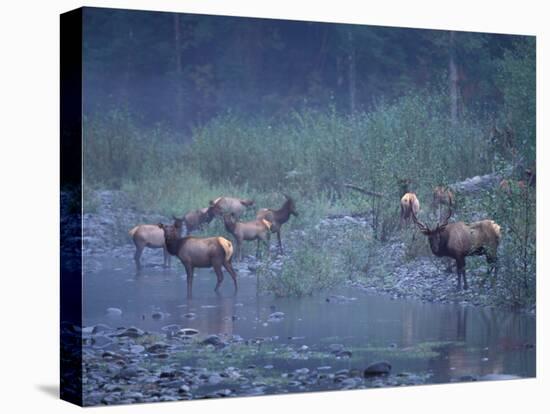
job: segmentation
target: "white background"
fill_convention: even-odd
[[[78,408],[57,399],[58,367],[58,268],[58,236],[59,48],[59,13],[84,5],[237,15],[429,28],[454,29],[537,35],[538,39],[538,248],[537,379],[505,382],[411,387],[399,389],[353,391],[207,401],[149,404],[110,408],[91,408],[88,412],[142,413],[202,412],[209,410],[270,413],[285,410],[312,412],[356,411],[444,413],[484,412],[530,413],[547,411],[550,391],[548,345],[548,302],[547,258],[548,224],[544,181],[548,176],[548,146],[543,139],[544,112],[548,120],[548,82],[543,73],[548,71],[549,14],[544,8],[544,1],[419,1],[337,1],[315,2],[279,0],[266,2],[226,1],[93,1],[82,2],[65,0],[32,2],[11,0],[3,3],[0,18],[0,130],[0,217],[2,221],[0,233],[0,405],[5,413],[35,411],[50,413],[75,412]]]

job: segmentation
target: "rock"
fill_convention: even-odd
[[[332,353],[338,358],[351,358],[352,354],[352,352],[348,350],[340,350]]]
[[[194,319],[196,316],[196,314],[192,312],[191,312],[184,314],[183,317],[190,319]]]
[[[344,349],[344,345],[342,344],[330,344],[329,346],[329,350],[334,353],[340,351]]]
[[[156,311],[151,314],[152,319],[159,320],[164,318],[164,313],[159,311]]]
[[[177,375],[177,371],[175,369],[171,368],[166,368],[168,369],[164,369],[160,374],[160,378],[173,378]]]
[[[117,375],[117,377],[125,379],[129,379],[135,377],[139,375],[139,370],[137,367],[133,366],[127,366],[129,367],[122,368]]]
[[[208,383],[213,384],[217,384],[223,381],[223,378],[218,374],[213,374],[208,377]]]
[[[126,329],[116,335],[118,337],[125,337],[136,338],[144,335],[146,333],[145,332],[135,327],[131,327]]]
[[[190,328],[184,328],[178,331],[179,336],[180,335],[185,336],[193,336],[198,334],[199,332],[198,330]]]
[[[184,384],[185,385],[181,385],[178,390],[179,393],[184,393],[186,394],[190,392],[190,388],[189,386]]]
[[[122,314],[122,310],[118,308],[112,307],[106,309],[106,312],[108,316],[121,316]]]
[[[160,353],[164,351],[168,348],[169,348],[169,345],[163,342],[157,342],[151,345],[152,346],[147,347],[147,352],[152,353]]]
[[[307,368],[299,368],[301,369],[297,369],[293,372],[297,375],[305,375],[309,373],[311,371]]]
[[[101,335],[96,336],[92,337],[91,342],[92,346],[96,348],[104,348],[108,346],[113,344],[114,342],[111,338]]]
[[[284,318],[285,314],[282,312],[274,312],[269,315],[269,320],[280,320]]]
[[[224,345],[223,341],[216,335],[210,335],[204,339],[204,340],[200,343],[204,345],[208,345],[219,346]]]
[[[107,325],[103,324],[98,324],[94,326],[93,327],[92,334],[97,334],[105,332],[110,332],[114,330],[113,328]]]
[[[390,373],[391,369],[391,365],[389,362],[385,361],[380,361],[370,364],[364,371],[364,375],[365,377],[381,375],[386,375]]]
[[[136,354],[138,354],[145,351],[145,347],[141,345],[134,345],[130,346],[130,352]]]

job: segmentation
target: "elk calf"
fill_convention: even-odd
[[[269,247],[271,223],[265,219],[259,219],[247,222],[239,222],[230,214],[225,213],[223,217],[226,230],[233,235],[237,244],[237,257],[240,262],[242,259],[242,243],[244,240],[249,241],[257,240],[257,246],[256,257],[260,258],[260,241],[266,246],[266,248],[269,255]]]
[[[403,224],[408,223],[411,217],[411,214],[418,214],[420,209],[420,205],[417,197],[415,193],[407,193],[403,195],[400,201],[400,210],[401,208],[400,217],[400,228],[402,228]]]
[[[224,278],[222,270],[222,266],[228,271],[234,281],[235,291],[237,291],[237,283],[236,274],[232,266],[233,246],[230,241],[222,237],[216,237],[202,238],[190,236],[180,237],[179,232],[181,231],[176,224],[170,225],[158,224],[158,228],[163,231],[167,250],[170,254],[178,257],[185,268],[187,277],[187,295],[190,299],[192,295],[192,286],[194,274],[194,268],[205,268],[212,267],[216,273],[217,279],[215,290],[217,292]]]
[[[249,199],[242,199],[230,197],[219,197],[209,202],[209,206],[215,208],[215,214],[221,214],[230,213],[237,219],[245,212],[247,208],[254,205],[254,201]]]
[[[497,251],[501,236],[500,226],[491,220],[484,220],[467,224],[463,222],[447,223],[453,212],[450,208],[448,214],[442,224],[438,224],[434,229],[430,229],[427,225],[418,220],[414,211],[412,217],[422,233],[428,237],[430,248],[433,254],[439,257],[449,257],[456,260],[458,282],[456,287],[461,290],[461,278],[463,282],[464,289],[468,289],[465,270],[465,259],[467,256],[484,255],[489,266],[487,273],[488,277],[494,269],[495,279],[498,273]]]
[[[170,256],[166,248],[164,236],[163,232],[157,225],[145,224],[137,225],[128,232],[135,245],[136,249],[134,256],[134,262],[135,260],[137,270],[141,270],[141,264],[140,259],[145,247],[156,249],[161,248],[163,249],[164,257],[164,261],[163,265],[166,267],[170,267]],[[182,219],[175,219],[180,232],[177,236],[181,236],[181,227]]]
[[[264,219],[271,223],[271,232],[277,234],[278,244],[280,254],[283,254],[283,250],[280,233],[281,231],[281,226],[288,221],[291,215],[298,216],[294,200],[290,196],[283,194],[286,200],[281,208],[277,210],[263,208],[258,211],[256,217],[257,220],[262,220]]]

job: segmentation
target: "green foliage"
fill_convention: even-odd
[[[292,255],[283,256],[280,268],[276,268],[270,260],[265,261],[257,271],[260,288],[281,297],[294,296],[299,297],[312,295],[317,292],[328,289],[342,282],[344,278],[343,273],[339,271],[334,261],[336,252],[327,256],[326,251],[330,246],[326,239],[326,235],[321,231],[312,229],[304,236],[300,238],[300,244],[293,250]]]
[[[504,104],[504,113],[500,120],[514,132],[510,138],[513,141],[509,143],[516,156],[521,155],[526,166],[532,166],[535,160],[536,144],[536,50],[534,37],[524,37],[515,42],[515,48],[506,51],[502,59],[497,62],[497,84],[502,92]]]
[[[484,204],[491,218],[501,226],[502,237],[498,253],[499,261],[499,269],[498,282],[503,289],[500,300],[504,303],[520,306],[533,304],[536,300],[536,226],[535,189],[513,180],[509,180],[509,191],[500,190],[486,194]]]

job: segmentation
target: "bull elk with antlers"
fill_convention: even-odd
[[[452,209],[448,208],[448,213],[442,223],[438,223],[436,227],[431,229],[425,224],[418,220],[413,210],[412,216],[413,220],[419,228],[421,232],[428,237],[430,248],[433,254],[439,257],[449,257],[456,260],[458,281],[457,288],[461,290],[461,280],[463,280],[464,289],[468,289],[465,268],[465,259],[467,256],[484,255],[489,266],[487,273],[487,277],[494,269],[495,279],[498,272],[497,251],[501,236],[500,226],[492,220],[484,220],[467,224],[463,222],[459,222],[447,223],[452,214]]]

